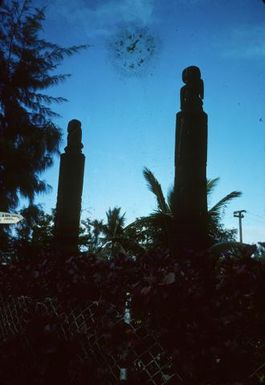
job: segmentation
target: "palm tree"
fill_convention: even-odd
[[[141,236],[141,234],[139,230],[131,226],[125,226],[125,213],[121,214],[121,207],[114,207],[106,212],[107,219],[105,223],[101,220],[93,220],[87,219],[82,221],[83,229],[81,229],[80,244],[88,248],[88,252],[98,253],[104,258],[113,258],[121,253],[125,255],[138,253],[143,250],[138,241]]]
[[[243,194],[238,191],[233,191],[224,197],[208,210],[208,218],[209,234],[212,239],[219,242],[228,241],[236,241],[235,237],[237,230],[233,229],[231,230],[225,229],[221,221],[224,211],[228,204],[234,199],[239,197]],[[208,196],[211,195],[217,184],[220,178],[215,178],[213,179],[207,179],[207,192]]]
[[[81,247],[84,246],[87,248],[87,251],[93,253],[99,253],[102,248],[102,236],[103,222],[104,221],[95,219],[96,220],[91,220],[88,218],[84,220],[82,220],[82,226],[80,227],[79,244]]]
[[[125,218],[125,213],[121,214],[121,207],[114,207],[113,209],[109,208],[110,209],[106,212],[107,220],[106,224],[103,224],[102,228],[103,238],[103,247],[105,250],[109,249],[111,257],[112,256],[121,249],[121,245],[119,241],[122,239],[124,230]]]
[[[146,166],[143,171],[143,174],[148,186],[149,190],[155,195],[157,203],[157,207],[155,211],[146,217],[139,218],[131,225],[145,229],[149,228],[151,233],[154,237],[154,243],[162,244],[170,246],[170,242],[174,236],[174,220],[176,212],[175,209],[175,196],[173,188],[170,190],[166,199],[164,195],[160,184],[154,175]],[[241,196],[241,192],[237,191],[233,191],[223,198],[208,210],[208,220],[209,236],[212,241],[216,242],[220,242],[225,240],[229,241],[234,240],[236,230],[228,230],[224,228],[221,222],[222,213],[224,209],[233,199]],[[218,182],[219,178],[207,180],[207,195],[211,194]]]
[[[173,189],[170,190],[166,199],[163,193],[162,188],[160,184],[154,175],[149,169],[145,167],[143,171],[143,174],[146,181],[148,189],[155,195],[157,203],[157,207],[155,211],[148,216],[137,219],[136,223],[136,227],[140,226],[143,231],[147,230],[155,245],[164,244],[170,245],[173,232],[173,224],[175,211],[174,198],[174,194]]]
[[[102,232],[103,236],[101,239],[103,244],[103,248],[110,258],[118,255],[121,253],[125,255],[129,256],[143,252],[143,248],[141,245],[141,241],[142,235],[140,230],[130,224],[127,226],[125,226],[125,213],[121,214],[121,207],[115,207],[112,209],[110,208],[106,213],[107,218],[107,222],[102,227]]]

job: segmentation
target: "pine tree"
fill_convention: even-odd
[[[54,73],[65,57],[73,55],[88,46],[83,45],[64,48],[40,38],[40,34],[45,17],[44,9],[33,8],[30,0],[21,1],[17,0],[10,2],[3,2],[0,6],[0,143],[0,211],[8,211],[14,209],[18,206],[20,195],[28,199],[31,205],[37,193],[48,191],[49,186],[40,177],[41,173],[53,164],[53,157],[58,151],[61,135],[60,128],[51,120],[58,116],[51,108],[52,104],[67,101],[61,97],[53,97],[46,94],[45,90],[67,79],[70,74],[58,74]]]

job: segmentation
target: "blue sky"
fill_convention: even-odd
[[[84,216],[103,218],[108,207],[120,206],[126,214],[127,223],[138,217],[150,213],[155,207],[155,200],[147,188],[142,173],[144,165],[152,170],[161,183],[165,194],[172,184],[174,177],[174,157],[175,115],[179,108],[179,90],[182,85],[181,74],[185,66],[196,65],[200,67],[205,86],[204,110],[208,115],[208,159],[207,174],[209,178],[220,177],[219,183],[209,202],[209,206],[233,190],[242,191],[243,195],[227,208],[223,220],[227,227],[238,227],[237,219],[233,217],[233,210],[247,209],[243,224],[243,237],[246,242],[265,241],[265,70],[265,4],[260,0],[124,0],[72,0],[68,1],[56,0],[45,2],[38,0],[32,4],[47,5],[44,38],[65,46],[88,43],[91,47],[64,62],[59,71],[63,73],[71,73],[72,77],[64,83],[49,91],[50,94],[66,97],[70,102],[53,108],[63,116],[57,122],[65,132],[61,150],[65,147],[67,122],[75,117],[82,122],[84,150],[86,161],[82,207]],[[59,163],[58,157],[52,168],[41,176],[54,188],[50,194],[37,197],[37,201],[48,211],[56,205]],[[132,55],[125,51],[117,51],[117,42],[126,40],[130,34],[137,37],[141,33],[140,52]]]

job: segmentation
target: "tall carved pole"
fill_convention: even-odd
[[[80,219],[81,207],[81,198],[82,194],[85,157],[82,153],[83,144],[81,143],[82,137],[81,122],[77,120],[71,120],[68,125],[67,145],[65,148],[65,153],[61,154],[58,190],[56,211],[55,220],[55,241],[57,249],[65,253],[74,253],[78,251],[78,240]]]
[[[204,85],[199,68],[195,66],[185,68],[182,74],[182,79],[185,84],[181,89],[180,96],[181,111],[176,114],[176,135],[175,158],[175,181],[174,183],[175,201],[176,237],[178,242],[199,249],[205,247],[208,241],[207,216],[207,181],[206,176],[207,154],[207,115],[203,110]]]

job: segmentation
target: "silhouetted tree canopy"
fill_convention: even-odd
[[[53,155],[57,153],[61,135],[60,128],[51,120],[58,115],[51,108],[51,104],[64,102],[66,98],[49,96],[44,92],[48,88],[54,86],[68,78],[70,74],[59,74],[55,72],[65,57],[70,56],[86,46],[75,46],[64,48],[40,38],[40,34],[45,17],[44,10],[31,7],[31,0],[24,1],[3,2],[0,8],[0,38],[1,42],[0,53],[0,200],[0,210],[5,211],[16,208],[19,202],[19,194],[28,199],[31,204],[36,194],[47,191],[49,186],[39,177],[42,172],[53,164]]]
[[[145,167],[143,173],[148,188],[154,195],[156,199],[156,208],[149,216],[138,218],[129,226],[135,228],[142,233],[145,239],[145,244],[151,243],[151,247],[160,245],[160,246],[172,248],[176,247],[172,240],[175,236],[174,220],[176,215],[175,209],[176,205],[176,199],[173,188],[169,190],[168,196],[165,198],[161,185],[151,170]],[[235,241],[236,231],[235,229],[226,229],[222,223],[222,215],[225,208],[232,200],[241,196],[241,192],[237,191],[233,191],[225,196],[213,206],[208,208],[208,230],[211,243],[222,242]],[[219,180],[219,178],[207,179],[207,196],[211,195]]]

